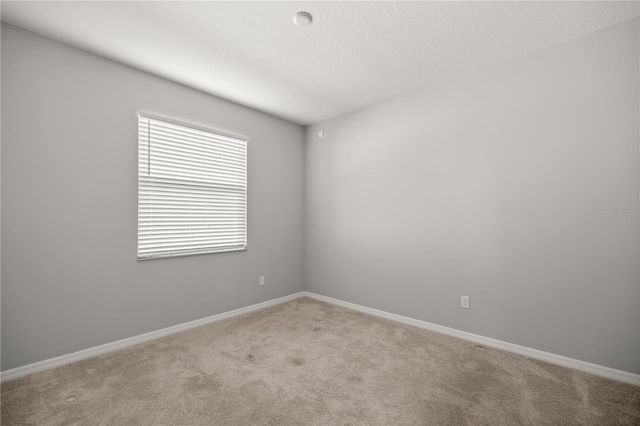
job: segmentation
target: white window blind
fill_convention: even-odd
[[[144,259],[239,250],[247,249],[247,141],[150,118],[140,115],[138,121],[139,170],[138,177],[138,259]]]

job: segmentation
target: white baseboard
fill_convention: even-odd
[[[394,321],[477,343],[522,355],[535,359],[593,374],[633,385],[640,386],[640,375],[578,360],[531,348],[486,337],[431,323],[383,311],[340,300],[310,292],[304,291],[304,296],[314,299]]]
[[[514,344],[407,317],[367,307],[306,291],[297,293],[193,321],[117,341],[12,369],[0,373],[0,382],[5,382],[57,367],[118,350],[183,331],[288,302],[302,297],[306,297],[409,325],[451,336],[552,363],[558,365],[586,372],[622,382],[640,386],[640,375],[610,368]]]
[[[34,363],[8,370],[0,373],[0,382],[5,382],[57,367],[65,365],[92,357],[122,349],[138,344],[219,321],[281,304],[300,298],[304,296],[304,292],[300,292],[223,313],[154,331],[79,351]]]

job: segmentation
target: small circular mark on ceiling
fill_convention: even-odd
[[[307,12],[302,11],[295,14],[293,18],[293,21],[296,26],[300,28],[304,28],[310,26],[312,23],[313,19],[311,14]]]

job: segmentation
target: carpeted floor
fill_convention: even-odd
[[[3,384],[1,390],[2,425],[295,425],[640,425],[640,388],[389,321],[309,299],[300,299],[273,308],[220,322]]]

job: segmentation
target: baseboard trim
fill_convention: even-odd
[[[47,370],[111,352],[201,326],[285,303],[302,297],[306,297],[409,325],[511,352],[565,367],[571,368],[633,385],[640,386],[640,375],[586,362],[523,346],[490,338],[427,322],[348,302],[307,291],[303,291],[223,313],[154,331],[79,351],[34,363],[8,370],[0,373],[0,382],[6,382]]]
[[[64,355],[8,370],[0,373],[0,382],[6,382],[47,370],[125,348],[187,330],[256,311],[288,302],[305,296],[303,291],[293,294],[263,302],[204,318],[146,333]]]
[[[454,329],[423,321],[375,309],[310,292],[304,290],[303,295],[310,298],[394,321],[477,343],[522,355],[535,359],[578,370],[633,385],[640,386],[640,375],[611,368],[527,347]]]

